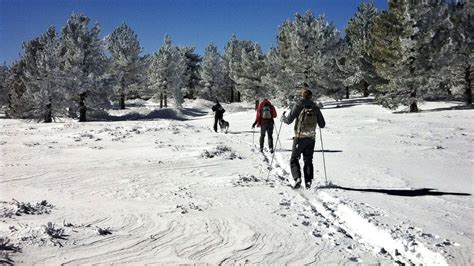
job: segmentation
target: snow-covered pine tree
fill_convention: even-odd
[[[200,81],[199,77],[199,73],[200,63],[202,59],[199,55],[195,53],[195,47],[185,47],[180,49],[184,52],[184,54],[186,61],[186,70],[184,76],[184,85],[186,89],[185,97],[191,99],[195,99],[195,91],[196,91]]]
[[[287,72],[285,65],[285,59],[280,51],[276,48],[271,48],[267,54],[265,58],[265,63],[266,69],[265,74],[262,78],[262,83],[272,92],[274,97],[280,101],[281,101],[283,105],[288,106],[293,99],[296,93],[295,90],[291,90],[288,88],[295,88],[295,82],[292,78],[293,76],[289,69]]]
[[[238,40],[235,34],[233,34],[230,40],[229,40],[224,48],[224,52],[223,57],[225,68],[225,73],[224,77],[226,85],[226,87],[228,87],[230,91],[229,100],[231,102],[235,102],[236,85],[235,81],[229,76],[231,76],[230,71],[230,66],[234,59],[237,55],[237,49],[238,51],[237,44]]]
[[[24,117],[38,120],[47,123],[52,122],[54,117],[64,116],[67,106],[66,93],[63,87],[64,74],[59,67],[59,41],[56,35],[55,29],[51,26],[47,31],[39,37],[24,44],[24,54],[23,58],[25,65],[23,70],[25,86],[26,89],[21,96],[23,103],[28,103],[28,109],[24,110]]]
[[[340,62],[345,60],[344,45],[342,40],[338,45],[333,47],[330,52],[326,53],[324,57],[324,66],[321,70],[320,75],[327,77],[332,77],[329,79],[320,79],[321,89],[321,94],[332,97],[338,101],[342,99],[347,94],[346,87],[344,83],[347,77],[347,73],[340,67],[345,64]]]
[[[341,65],[347,76],[344,81],[344,85],[362,92],[364,96],[368,96],[370,92],[368,89],[370,85],[373,85],[380,82],[375,70],[374,61],[369,49],[370,45],[370,40],[369,35],[373,27],[373,18],[378,14],[377,10],[372,2],[361,2],[356,13],[349,21],[346,28],[344,56],[345,60],[344,65]]]
[[[281,97],[285,101],[289,95],[295,95],[299,93],[297,89],[300,84],[307,83],[314,90],[312,94],[317,95],[333,86],[337,86],[338,82],[334,83],[333,77],[325,75],[328,62],[333,60],[341,41],[339,32],[337,31],[332,23],[328,23],[323,16],[316,18],[311,11],[307,11],[304,15],[296,14],[294,21],[286,21],[279,29],[277,38],[278,44],[277,48],[269,53],[267,63],[269,74],[263,79],[271,88],[277,88]]]
[[[232,79],[236,82],[238,90],[243,94],[243,98],[248,101],[252,101],[256,99],[268,98],[269,94],[267,88],[262,82],[261,78],[265,73],[265,58],[258,43],[253,43],[250,49],[246,48],[242,48],[240,58],[241,56],[241,61],[232,61],[230,71]]]
[[[411,1],[407,0],[395,1],[390,0],[388,12],[383,12],[374,19],[374,30],[371,36],[373,57],[379,62],[375,63],[377,72],[382,78],[389,80],[387,84],[378,86],[379,92],[377,99],[385,107],[394,109],[401,105],[409,106],[410,112],[418,112],[418,104],[423,98],[428,88],[431,84],[431,78],[435,72],[436,66],[433,59],[449,39],[442,36],[444,24],[447,20],[446,4],[441,0]]]
[[[213,101],[217,99],[221,101],[226,99],[225,82],[224,76],[225,74],[224,70],[225,66],[224,61],[218,51],[217,46],[212,43],[206,47],[201,66],[200,73],[201,85],[200,83],[201,90],[199,94],[202,98]]]
[[[225,66],[224,71],[224,77],[225,87],[229,89],[229,97],[225,96],[231,102],[236,101],[240,101],[241,95],[242,94],[241,89],[236,81],[240,68],[242,61],[242,51],[249,52],[254,49],[254,42],[247,40],[238,40],[235,34],[233,34],[230,39],[227,43],[224,49],[224,53],[223,57]]]
[[[8,68],[5,63],[4,65],[0,65],[0,109],[8,103],[8,91],[6,85],[6,81],[9,74],[9,68]]]
[[[173,75],[169,78],[169,90],[170,88],[174,100],[177,107],[181,107],[184,101],[184,97],[186,82],[186,71],[188,66],[187,63],[187,59],[184,51],[178,47],[174,47],[172,58],[172,71]]]
[[[126,23],[123,23],[110,34],[107,38],[107,46],[111,56],[111,73],[114,78],[114,94],[118,97],[120,109],[125,109],[125,98],[131,94],[138,94],[137,90],[145,83],[146,76],[145,69],[145,64],[140,55],[143,50],[140,46],[137,35],[134,32]]]
[[[61,48],[61,68],[67,78],[65,84],[68,94],[68,98],[70,102],[69,113],[69,117],[76,117],[79,110],[79,121],[86,121],[86,110],[100,111],[106,108],[110,108],[110,102],[108,99],[110,92],[108,86],[105,86],[106,72],[108,65],[108,61],[105,55],[105,45],[99,36],[100,32],[100,27],[97,22],[90,31],[88,26],[90,19],[82,14],[73,13],[68,20],[66,26],[62,28]]]
[[[168,93],[171,93],[178,108],[182,106],[183,100],[183,96],[182,89],[184,85],[186,69],[187,67],[185,55],[183,51],[176,47],[172,46],[172,42],[170,37],[166,34],[163,46],[153,56],[149,72],[150,70],[149,76],[152,87],[156,95],[159,95],[160,99],[160,108],[167,107],[167,97]]]
[[[473,91],[472,91],[474,75],[474,45],[473,41],[474,17],[474,1],[457,1],[449,4],[449,12],[451,24],[449,28],[449,37],[450,41],[447,46],[447,50],[441,57],[443,61],[444,68],[440,73],[447,81],[446,83],[454,87],[454,93],[463,95],[463,97],[467,105],[472,105]]]
[[[24,57],[11,65],[6,79],[5,84],[7,91],[7,105],[6,116],[10,118],[25,118],[24,114],[29,107],[30,103],[26,101],[26,97],[23,97],[23,95],[26,90],[25,80],[26,80],[24,69],[25,69],[25,62]]]

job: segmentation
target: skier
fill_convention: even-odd
[[[268,145],[271,153],[275,152],[274,151],[273,146],[273,138],[272,133],[273,135],[274,122],[273,118],[277,118],[277,114],[275,108],[268,99],[264,99],[257,107],[256,119],[251,128],[254,129],[256,125],[261,128],[260,133],[260,137],[259,141],[260,147],[260,151],[263,152],[265,134],[268,134]]]
[[[316,126],[317,125],[321,128],[325,128],[325,120],[318,106],[311,100],[312,96],[312,93],[307,84],[303,84],[302,99],[295,104],[291,109],[290,113],[287,118],[284,112],[281,118],[281,121],[287,124],[291,124],[296,119],[294,128],[295,134],[293,138],[292,154],[290,160],[291,173],[295,183],[294,187],[298,189],[301,185],[301,176],[299,160],[302,153],[303,155],[304,166],[303,170],[306,188],[310,188],[313,180],[313,164],[312,162],[315,144]]]
[[[212,107],[212,111],[215,112],[214,123],[214,127],[213,127],[215,132],[218,132],[217,127],[219,121],[220,123],[222,119],[223,121],[223,115],[225,111],[225,110],[220,104],[218,100],[216,100],[216,104]]]

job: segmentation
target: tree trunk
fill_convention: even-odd
[[[362,84],[363,86],[362,91],[363,89],[363,95],[364,97],[368,97],[370,94],[369,89],[368,91],[369,84],[364,80]]]
[[[237,93],[237,100],[235,101],[240,102],[241,102],[241,94],[238,90]]]
[[[51,103],[48,103],[46,106],[46,110],[44,119],[44,123],[51,123],[52,121],[52,108]]]
[[[160,109],[163,108],[163,94],[164,93],[160,92]]]
[[[165,92],[164,97],[164,107],[167,108],[167,95]]]
[[[230,103],[233,103],[234,101],[234,92],[235,94],[234,89],[232,86],[230,89]]]
[[[79,116],[79,122],[85,122],[87,121],[86,117],[86,113],[85,98],[86,95],[85,92],[81,94],[80,94],[79,111],[80,115]]]
[[[417,102],[415,101],[413,101],[410,105],[410,112],[418,112],[419,110],[417,106]],[[413,98],[417,97],[416,96],[416,90],[412,92],[410,96]]]
[[[470,78],[471,66],[470,67],[469,63],[465,69],[465,80],[466,84],[465,93],[466,104],[469,105],[473,104],[472,103],[472,89],[471,85],[472,83]]]
[[[125,94],[122,92],[120,95],[120,109],[125,109]]]
[[[345,87],[346,91],[346,99],[349,99],[350,98],[350,94],[349,87]]]

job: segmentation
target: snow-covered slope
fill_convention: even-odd
[[[270,154],[257,152],[258,133],[250,130],[255,113],[250,104],[227,104],[224,119],[230,122],[229,134],[213,133],[211,103],[204,101],[190,101],[180,110],[170,108],[156,111],[151,104],[141,103],[125,112],[114,111],[109,121],[82,123],[71,121],[49,124],[37,124],[16,120],[0,119],[1,148],[0,188],[0,233],[3,261],[20,264],[149,263],[243,263],[286,264],[403,263],[472,265],[473,215],[472,188],[473,111],[454,107],[457,103],[426,103],[421,114],[393,113],[371,104],[370,99],[354,99],[337,104],[328,102],[322,111],[328,126],[322,130],[329,187],[325,183],[319,134],[314,155],[315,185],[323,186],[316,190],[293,190],[288,185],[292,126],[282,125],[274,160]],[[281,128],[279,119],[275,128]]]

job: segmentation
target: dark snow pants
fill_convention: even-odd
[[[273,150],[273,131],[274,125],[271,123],[262,125],[261,124],[260,137],[259,141],[260,145],[260,150],[263,150],[264,144],[265,134],[269,135],[268,136],[268,145],[270,150]]]
[[[215,132],[218,132],[218,123],[221,122],[219,121],[223,119],[223,113],[217,112],[215,114],[214,126],[213,128]]]
[[[290,162],[291,172],[294,180],[301,179],[301,176],[299,160],[302,154],[303,156],[304,166],[303,170],[305,181],[311,183],[313,179],[313,162],[312,162],[315,144],[315,139],[311,138],[301,138],[303,139],[294,138],[293,141],[292,153],[291,155]]]

